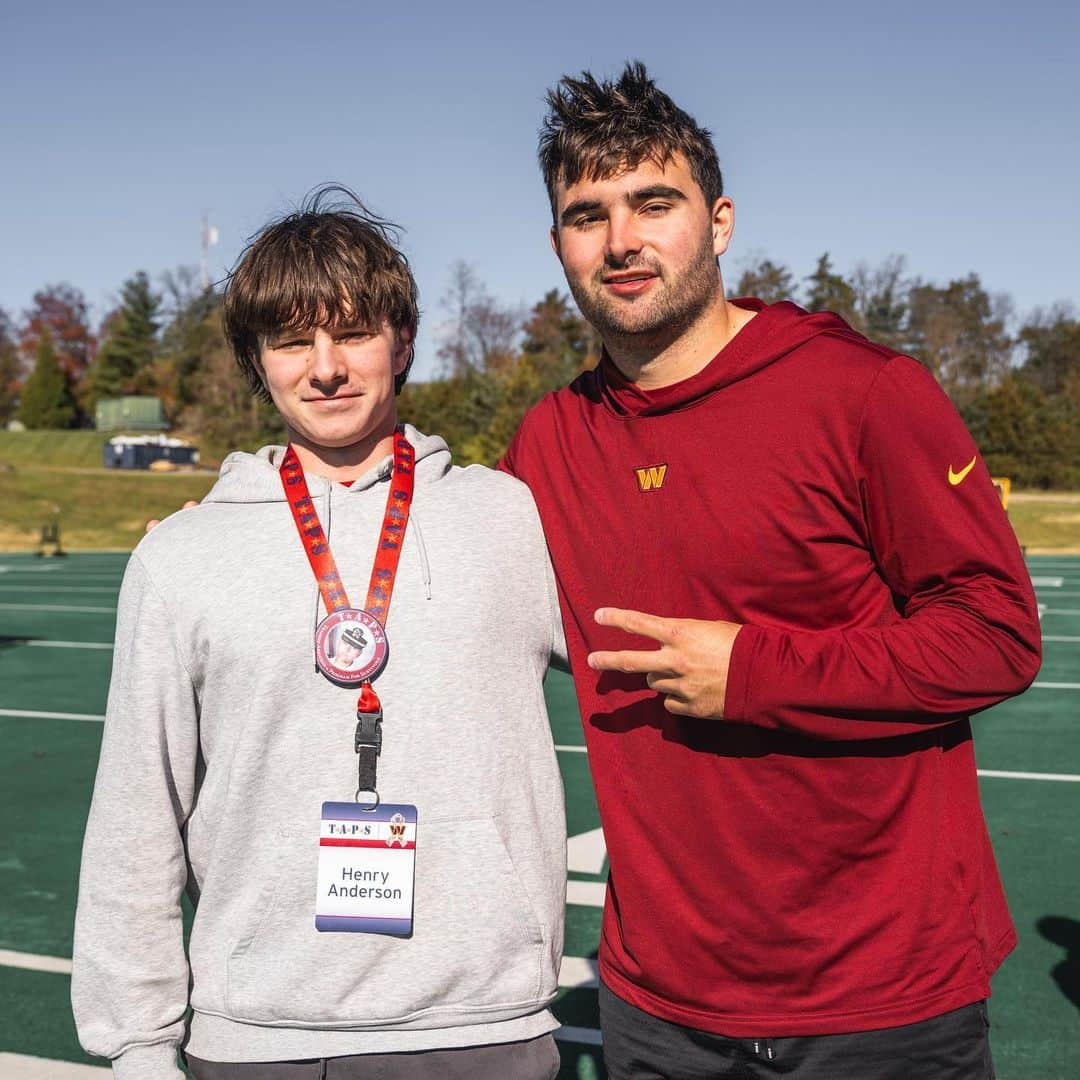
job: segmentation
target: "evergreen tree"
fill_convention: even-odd
[[[809,290],[806,297],[806,307],[810,312],[829,311],[840,316],[850,323],[857,324],[855,287],[841,275],[834,272],[831,267],[828,253],[824,253],[819,259],[815,271],[806,279],[809,285]]]
[[[745,266],[735,286],[734,297],[755,297],[768,304],[793,299],[795,290],[793,277],[789,269],[766,258],[759,258],[749,265]]]
[[[557,388],[569,382],[583,370],[594,365],[598,361],[600,349],[599,337],[589,324],[577,313],[567,296],[554,289],[549,291],[533,308],[523,327],[524,333],[521,349],[522,356],[530,360],[542,383],[541,393]]]
[[[153,366],[158,343],[161,298],[152,291],[146,272],[140,271],[123,285],[121,292],[121,305],[108,319],[102,330],[104,341],[88,373],[85,402],[88,412],[99,399],[134,393],[147,393],[155,389]]]
[[[18,419],[29,429],[55,429],[71,427],[76,417],[75,406],[53,345],[51,332],[47,327],[42,330],[39,338],[34,369],[23,387]]]

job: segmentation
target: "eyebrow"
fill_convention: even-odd
[[[658,184],[628,192],[624,197],[626,202],[632,205],[641,203],[656,198],[664,198],[674,201],[687,201],[687,196],[678,189],[667,185]],[[603,203],[598,200],[581,199],[573,202],[564,209],[560,216],[560,224],[566,225],[575,217],[582,213],[595,211],[603,208]]]

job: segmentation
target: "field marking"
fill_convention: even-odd
[[[606,894],[606,883],[574,880],[568,880],[567,885],[566,903],[574,905],[603,908]]]
[[[563,752],[586,753],[587,749],[585,745],[562,744],[555,744],[555,748],[557,752]]]
[[[0,1052],[0,1074],[7,1080],[101,1080],[113,1074],[111,1067],[101,1067],[4,1052]]]
[[[0,610],[20,610],[77,613],[116,614],[116,607],[91,607],[56,605],[18,604],[0,603]]]
[[[564,1025],[552,1033],[556,1041],[569,1042],[579,1044],[598,1046],[602,1046],[602,1039],[601,1032],[597,1029],[566,1025]]]
[[[55,565],[39,566],[25,566],[14,564],[0,564],[0,573],[45,573],[54,571],[61,568]]]
[[[63,584],[59,584],[53,587],[48,587],[46,591],[52,592],[77,593],[100,593],[113,594],[117,593],[117,588],[112,586],[70,586]],[[39,593],[43,591],[43,586],[0,584],[0,592],[7,593],[23,592],[28,593]]]
[[[1061,592],[1056,592],[1052,594],[1052,599],[1055,600],[1062,598],[1074,599],[1080,596],[1080,592],[1066,590]],[[1049,596],[1045,599],[1051,599]]]
[[[602,829],[598,827],[587,832],[567,837],[567,869],[574,872],[598,875],[602,873],[607,851]]]
[[[1037,773],[979,769],[977,775],[995,778],[1017,779],[1047,781],[1080,782],[1080,775],[1068,774]]]
[[[1047,608],[1040,604],[1041,611],[1040,616],[1044,614],[1074,616],[1080,616],[1080,609],[1059,609]]]
[[[1048,635],[1042,635],[1042,642],[1075,643],[1080,642],[1080,637],[1076,636]]]
[[[23,643],[27,647],[60,648],[73,648],[99,650],[112,650],[114,647],[112,643],[92,642],[84,642],[40,639],[42,640],[29,640]]]
[[[104,722],[105,715],[20,710],[4,709],[0,708],[0,717],[19,717],[35,719],[52,719],[97,722]]]
[[[1031,576],[1031,582],[1034,588],[1061,588],[1064,582],[1064,577],[1041,577]]]
[[[559,973],[558,985],[563,988],[598,988],[598,961],[594,958],[587,958],[572,956],[563,956]]]
[[[1055,689],[1076,690],[1080,690],[1080,683],[1060,682],[1049,682],[1037,681],[1030,685],[1034,688]]]
[[[11,950],[0,949],[0,966],[17,968],[28,970],[65,974],[71,975],[72,963],[68,958],[28,953]]]

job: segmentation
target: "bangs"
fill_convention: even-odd
[[[282,331],[309,330],[319,327],[334,329],[354,327],[377,329],[390,313],[385,298],[373,295],[367,285],[372,281],[365,268],[334,266],[335,260],[320,257],[322,252],[308,251],[308,259],[287,264],[287,272],[271,275],[252,290],[244,317],[247,325],[262,341]]]

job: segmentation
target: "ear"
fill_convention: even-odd
[[[561,263],[561,253],[560,249],[558,229],[557,225],[553,224],[550,230],[550,241],[553,252]]]
[[[728,248],[734,227],[734,209],[733,200],[723,195],[715,201],[712,207],[713,254],[717,256],[724,254]]]
[[[395,376],[401,375],[407,367],[413,345],[413,336],[407,327],[401,327],[396,334],[397,342],[392,359],[392,371]]]

